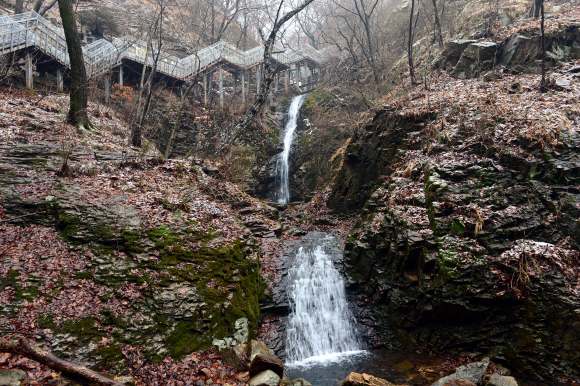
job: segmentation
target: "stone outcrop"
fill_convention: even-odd
[[[477,77],[496,66],[501,65],[511,72],[518,73],[539,73],[541,69],[541,36],[536,32],[521,32],[515,33],[501,43],[489,41],[457,40],[449,42],[443,51],[437,66],[450,72],[452,76],[463,79]],[[580,24],[574,23],[562,27],[546,37],[546,47],[548,54],[548,67],[560,61],[580,59]]]
[[[580,245],[580,191],[575,187],[580,173],[580,136],[577,130],[566,131],[564,143],[557,149],[539,145],[538,139],[514,134],[512,143],[499,154],[469,146],[465,135],[430,145],[429,149],[420,149],[421,115],[398,114],[386,107],[365,127],[355,135],[347,149],[343,166],[336,179],[328,205],[338,210],[362,208],[359,221],[346,242],[344,264],[348,278],[348,290],[361,303],[367,304],[373,316],[364,322],[375,328],[381,340],[394,348],[420,348],[442,352],[467,352],[488,356],[493,360],[535,376],[556,376],[577,377],[580,373],[580,324],[577,270]]]

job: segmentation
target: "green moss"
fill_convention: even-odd
[[[73,275],[73,278],[76,279],[91,279],[93,278],[93,274],[92,273],[88,271],[83,271],[85,272],[78,272]]]
[[[126,230],[122,232],[123,243],[125,251],[129,254],[142,253],[143,249],[141,245],[141,231],[128,231]]]
[[[452,233],[458,235],[463,236],[463,235],[465,231],[465,225],[462,220],[458,219],[453,219],[451,223],[451,225],[450,229]]]

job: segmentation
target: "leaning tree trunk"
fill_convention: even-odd
[[[90,127],[91,125],[87,113],[88,93],[87,82],[87,78],[80,38],[77,28],[72,4],[70,0],[58,0],[59,8],[65,34],[70,61],[71,73],[70,108],[67,117],[67,122],[76,126]]]
[[[34,11],[38,13],[39,13],[41,8],[44,1],[45,0],[37,0],[33,8]]]

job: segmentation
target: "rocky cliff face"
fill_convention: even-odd
[[[349,289],[371,310],[374,320],[368,319],[386,345],[440,352],[467,352],[490,356],[494,360],[534,376],[551,377],[578,377],[580,373],[580,289],[578,261],[580,245],[580,191],[578,187],[580,172],[580,120],[577,113],[567,113],[556,106],[573,106],[573,94],[556,92],[551,101],[534,91],[510,94],[508,85],[516,81],[528,88],[530,78],[505,77],[499,82],[470,81],[463,83],[447,79],[431,90],[419,90],[377,112],[371,122],[354,136],[345,153],[344,165],[336,180],[328,204],[337,211],[362,208],[360,218],[345,247],[345,269],[350,278]],[[523,111],[519,101],[531,107]]]
[[[208,178],[199,167],[155,160],[125,161],[125,154],[74,149],[71,156],[75,176],[65,179],[56,178],[53,171],[62,161],[57,154],[61,146],[48,142],[23,144],[11,143],[0,147],[0,192],[3,221],[0,225],[0,238],[2,266],[0,274],[0,305],[2,325],[52,336],[51,351],[61,357],[98,367],[118,368],[125,360],[123,353],[126,347],[139,347],[145,356],[156,362],[168,356],[178,360],[194,350],[211,348],[213,340],[235,336],[237,319],[244,318],[246,335],[256,327],[259,315],[259,299],[263,291],[258,246],[252,242],[251,233],[234,217],[227,203],[218,204],[202,186],[217,185],[216,180],[207,185],[200,181]],[[226,186],[221,184],[220,198],[231,197]],[[255,214],[259,216],[259,209],[246,202]]]

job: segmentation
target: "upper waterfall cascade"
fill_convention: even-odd
[[[348,307],[345,291],[345,284],[341,275],[335,267],[330,255],[320,245],[312,249],[299,248],[294,265],[289,272],[289,280],[288,294],[291,308],[291,312],[287,325],[286,360],[291,363],[314,357],[322,357],[334,354],[356,351],[360,350],[360,343],[355,332],[354,323],[354,318]]]
[[[299,115],[299,111],[304,101],[306,94],[295,96],[292,100],[288,112],[287,122],[285,128],[283,147],[283,151],[279,155],[276,165],[276,183],[275,200],[280,203],[290,203],[289,171],[289,157],[292,143],[295,136],[295,130],[297,126],[297,122]]]

